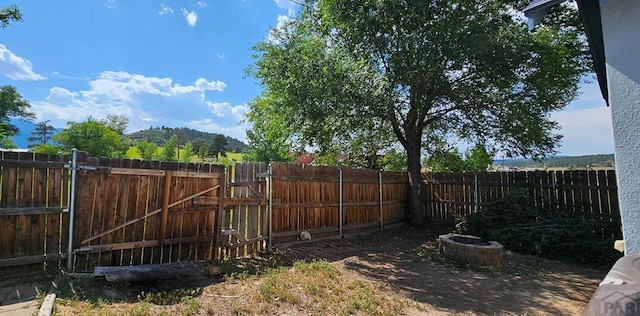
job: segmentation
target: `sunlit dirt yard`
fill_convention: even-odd
[[[444,232],[441,228],[421,229],[403,226],[396,229],[377,232],[370,235],[326,241],[318,241],[270,252],[254,258],[225,262],[219,265],[204,264],[202,278],[136,283],[108,283],[104,280],[63,278],[58,281],[58,297],[55,307],[57,315],[255,315],[507,315],[580,315],[606,272],[532,257],[506,253],[503,269],[499,271],[444,259],[438,254],[437,235]]]

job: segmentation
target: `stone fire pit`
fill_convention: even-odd
[[[453,259],[462,260],[473,264],[484,265],[489,265],[499,269],[502,265],[504,247],[499,243],[495,241],[483,241],[480,237],[449,233],[451,234],[439,235],[440,253],[446,257]]]

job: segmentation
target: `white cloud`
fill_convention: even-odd
[[[245,116],[248,111],[248,108],[246,104],[235,106],[227,102],[209,102],[205,102],[210,109],[215,114],[219,117],[228,119],[234,121],[238,123],[245,119]]]
[[[118,0],[108,0],[107,3],[106,7],[112,9],[114,9],[118,7]]]
[[[170,7],[162,3],[161,4],[161,8],[159,12],[158,13],[159,15],[172,14],[174,13],[174,10]]]
[[[3,73],[7,77],[13,80],[18,80],[33,81],[46,79],[45,77],[34,72],[30,61],[14,54],[2,44],[0,44],[0,73]]]
[[[195,85],[197,88],[205,90],[223,91],[226,87],[226,83],[219,81],[208,81],[204,78],[200,78],[196,80]]]
[[[144,75],[125,72],[106,71],[88,82],[88,89],[75,91],[62,87],[51,88],[47,97],[42,101],[32,100],[32,109],[37,115],[37,120],[51,120],[51,124],[56,127],[65,127],[67,121],[83,121],[90,115],[100,120],[110,114],[124,114],[130,119],[129,131],[135,131],[147,128],[151,125],[161,125],[177,127],[187,127],[221,133],[244,140],[245,136],[246,123],[240,124],[248,108],[245,104],[235,106],[226,102],[212,102],[206,99],[209,92],[221,92],[227,87],[224,82],[199,78],[190,84],[179,84],[170,78],[148,77]]]
[[[274,0],[275,3],[278,8],[286,10],[289,16],[294,16],[299,4],[296,3],[290,0]]]
[[[193,11],[188,11],[187,9],[183,8],[181,8],[181,12],[182,12],[189,26],[193,27],[196,26],[198,16],[197,12]]]
[[[564,111],[555,113],[551,116],[561,125],[560,133],[564,136],[559,149],[561,155],[584,155],[589,154],[614,153],[613,138],[613,132],[610,107],[607,107],[602,97],[597,83],[590,83],[581,85],[580,91],[582,92],[579,98],[568,106]]]
[[[204,1],[199,1],[196,3],[196,7],[197,6],[201,8],[205,8],[208,7],[207,3]]]

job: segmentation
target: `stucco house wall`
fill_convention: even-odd
[[[625,242],[625,255],[640,254],[640,0],[601,0],[601,11],[603,35],[606,60],[606,69],[608,81],[609,101],[612,113],[613,128],[619,199],[623,226],[623,234]]]

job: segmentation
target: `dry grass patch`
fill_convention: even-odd
[[[222,266],[224,276],[219,276],[217,281],[201,288],[191,289],[178,289],[163,291],[146,291],[141,284],[112,284],[96,280],[65,280],[61,290],[62,295],[56,302],[56,315],[124,315],[128,316],[147,315],[254,315],[289,314],[336,315],[399,315],[410,305],[411,301],[396,294],[391,287],[369,280],[336,264],[325,261],[317,261],[309,262],[297,261],[290,265],[267,269],[259,269],[243,260],[233,261],[233,268]],[[243,273],[241,266],[248,267]]]
[[[333,265],[325,261],[316,261],[309,263],[299,261],[294,263],[293,268],[280,268],[269,273],[263,277],[259,288],[260,298],[264,303],[269,302],[277,304],[288,304],[296,307],[302,311],[313,313],[340,315],[364,314],[371,315],[397,315],[408,305],[407,301],[393,296],[391,289],[378,283],[361,279],[355,279],[343,272]]]

